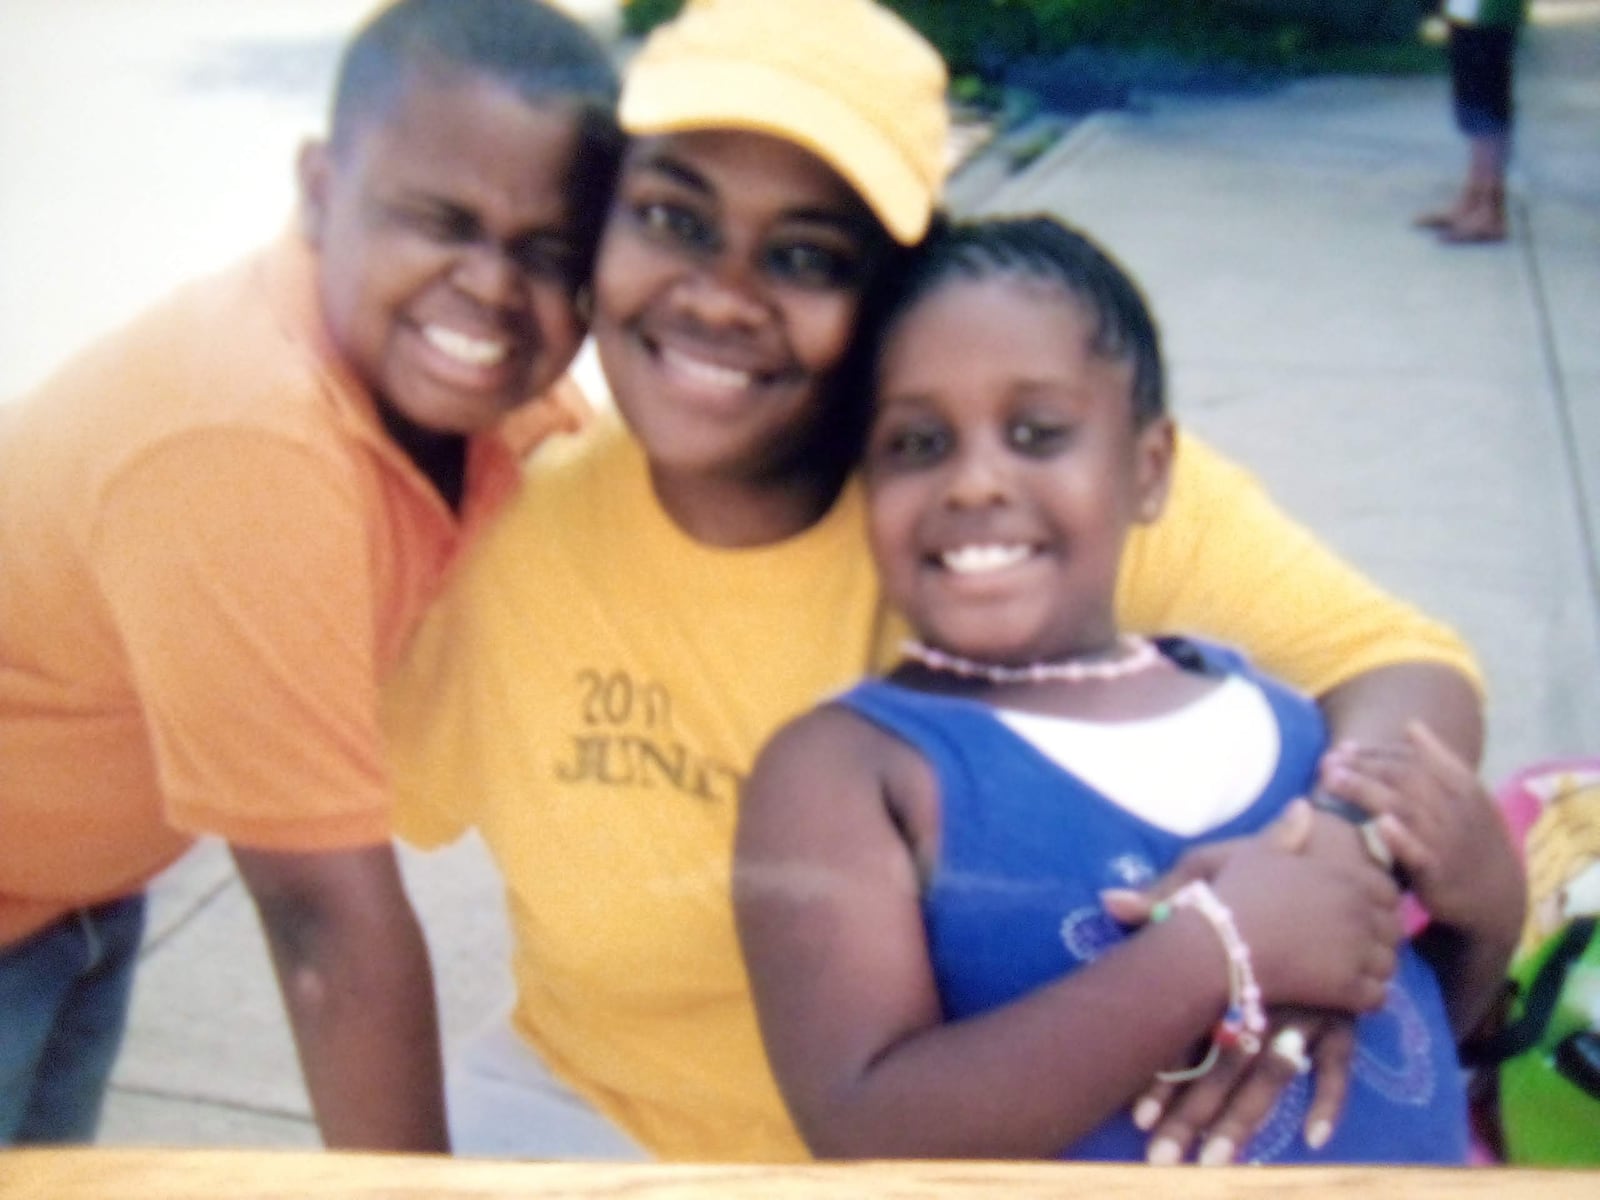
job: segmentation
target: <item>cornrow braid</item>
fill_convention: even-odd
[[[1091,318],[1090,348],[1097,356],[1133,365],[1132,405],[1135,420],[1139,425],[1166,414],[1165,380],[1158,329],[1144,297],[1125,269],[1083,233],[1046,214],[961,221],[939,220],[891,279],[869,297],[860,352],[862,365],[874,363],[887,337],[910,310],[950,280],[979,281],[994,278],[1020,278],[1053,284],[1082,304]]]

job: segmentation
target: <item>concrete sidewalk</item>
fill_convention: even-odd
[[[1179,417],[1256,470],[1283,504],[1380,581],[1455,624],[1482,656],[1491,692],[1488,779],[1551,753],[1600,752],[1600,264],[1600,5],[1593,0],[1545,0],[1520,54],[1513,241],[1503,246],[1447,247],[1409,226],[1412,215],[1453,195],[1464,166],[1464,143],[1451,128],[1446,80],[1322,79],[1263,98],[1156,102],[1148,112],[1095,115],[1024,173],[967,199],[984,211],[1054,210],[1101,237],[1145,284],[1164,327]]]
[[[1490,780],[1531,759],[1600,749],[1600,218],[1600,0],[1539,0],[1519,65],[1520,128],[1513,241],[1501,247],[1446,248],[1408,226],[1412,214],[1451,193],[1464,161],[1442,80],[1318,80],[1250,99],[1160,100],[1144,111],[1093,116],[1024,172],[1006,178],[980,159],[953,189],[963,208],[1057,211],[1104,239],[1144,282],[1165,328],[1179,416],[1259,472],[1285,505],[1382,582],[1456,624],[1481,653],[1491,688]],[[314,1145],[316,1140],[277,996],[249,905],[219,848],[204,845],[160,882],[132,1022],[103,1130],[105,1142]],[[408,875],[434,949],[447,1039],[493,1016],[506,999],[505,934],[498,889],[477,846],[407,858]],[[321,79],[273,99],[224,85],[209,101],[262,135],[248,163],[237,145],[222,157],[250,181],[286,170],[292,124],[320,106]],[[146,92],[139,99],[151,128],[182,131],[195,107],[182,91]],[[0,246],[26,254],[17,232],[41,213],[0,182]],[[145,171],[147,221],[158,229],[195,198]],[[30,280],[0,287],[20,322],[30,299],[69,303],[42,269]],[[86,237],[98,236],[86,196],[63,197]],[[45,23],[76,6],[15,0]],[[144,22],[159,14],[201,7],[161,2],[137,6]],[[126,190],[112,173],[93,202]],[[309,21],[325,6],[282,3]],[[40,153],[71,152],[39,136]]]

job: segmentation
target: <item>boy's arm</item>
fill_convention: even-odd
[[[447,1153],[437,1015],[428,955],[422,932],[405,894],[393,847],[385,846],[311,854],[233,848],[234,860],[255,902],[268,943],[319,1128],[328,1148]]]
[[[259,909],[325,1142],[334,1146],[444,1148],[435,1007],[428,959],[389,846],[392,800],[378,718],[379,619],[395,602],[376,596],[370,517],[339,459],[292,440],[245,429],[196,431],[149,449],[110,485],[92,549],[96,573],[117,625],[160,776],[164,818],[177,829],[227,839]]]

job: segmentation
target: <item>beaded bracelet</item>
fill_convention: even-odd
[[[1152,921],[1165,920],[1176,908],[1192,908],[1207,920],[1221,942],[1228,962],[1229,1002],[1223,1017],[1214,1028],[1210,1047],[1201,1062],[1190,1068],[1159,1073],[1158,1078],[1165,1082],[1186,1082],[1200,1077],[1212,1069],[1222,1049],[1236,1048],[1248,1057],[1260,1053],[1267,1022],[1261,994],[1253,969],[1249,947],[1239,933],[1231,911],[1206,882],[1195,880],[1183,886],[1166,901],[1156,905],[1152,911]]]

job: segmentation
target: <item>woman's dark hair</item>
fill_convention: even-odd
[[[852,386],[866,389],[861,395],[871,395],[878,354],[901,319],[920,302],[948,282],[1009,278],[1034,280],[1053,285],[1081,303],[1091,319],[1090,347],[1093,353],[1111,361],[1132,364],[1132,409],[1137,426],[1166,413],[1165,383],[1158,329],[1141,292],[1126,271],[1091,239],[1053,217],[1037,215],[957,221],[939,218],[921,244],[867,296],[859,339],[853,351]]]

